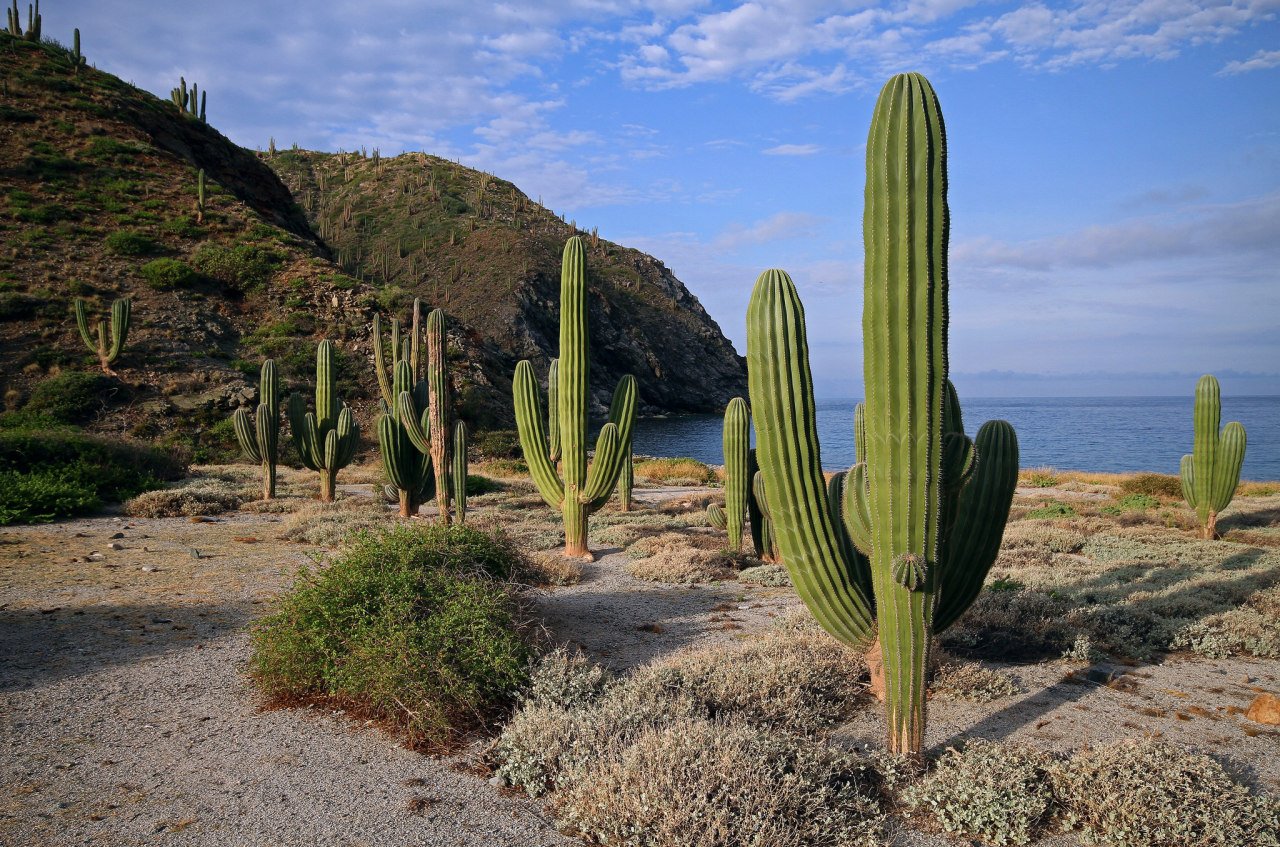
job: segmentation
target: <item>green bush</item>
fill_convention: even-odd
[[[1042,506],[1028,511],[1025,517],[1029,519],[1061,519],[1074,517],[1078,514],[1071,505],[1057,501],[1053,501]]]
[[[199,280],[199,276],[190,266],[183,262],[172,258],[159,258],[146,263],[139,270],[150,287],[160,290],[191,287]]]
[[[118,389],[118,383],[104,374],[78,371],[65,371],[57,375],[47,378],[36,385],[24,407],[26,412],[44,416],[63,423],[84,423],[92,419],[102,410],[114,390]]]
[[[59,518],[91,512],[102,506],[93,487],[82,480],[79,470],[73,467],[32,472],[0,471],[0,525],[42,523]]]
[[[514,430],[486,430],[475,433],[470,436],[470,444],[472,451],[484,459],[521,459],[523,456],[519,441],[518,433]]]
[[[131,256],[140,256],[154,254],[159,248],[158,243],[151,237],[133,230],[119,230],[108,235],[105,240],[105,246],[109,251],[118,255]]]
[[[353,712],[396,728],[415,747],[447,744],[506,707],[526,680],[529,651],[518,631],[518,609],[503,580],[518,566],[521,557],[507,541],[463,526],[416,528],[402,526],[360,536],[325,569],[303,571],[276,611],[255,628],[251,666],[254,678],[267,695],[280,701],[315,700],[340,704]]]
[[[199,248],[191,259],[197,270],[231,288],[242,291],[252,290],[267,284],[284,258],[276,251],[250,244],[237,244],[228,248],[208,242]]]
[[[1119,486],[1122,493],[1129,494],[1143,494],[1151,496],[1178,499],[1182,498],[1181,482],[1178,476],[1152,473],[1140,473],[1124,479]]]

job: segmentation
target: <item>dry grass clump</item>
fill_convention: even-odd
[[[1254,593],[1241,607],[1208,616],[1179,630],[1171,642],[1171,649],[1187,650],[1212,658],[1245,655],[1270,658],[1280,658],[1280,586]]]
[[[1120,492],[1124,494],[1141,494],[1173,500],[1180,500],[1182,496],[1181,482],[1179,476],[1153,473],[1138,473],[1125,478],[1119,484]]]
[[[1004,746],[992,741],[973,740],[961,750],[949,748],[924,780],[907,788],[901,795],[904,806],[918,813],[925,813],[945,832],[976,838],[993,845],[1026,844],[1043,828],[1051,813],[1055,795],[1046,775],[1055,762],[1051,754],[1024,747]]]
[[[792,585],[789,574],[784,566],[776,564],[762,564],[745,568],[736,574],[739,581],[759,585],[765,587],[788,587]]]
[[[691,458],[654,458],[634,462],[634,474],[637,479],[668,485],[707,485],[716,482],[717,478],[714,470],[705,464]]]
[[[593,533],[593,540],[600,544],[625,548],[647,534],[646,528],[630,523],[621,523],[606,526]]]
[[[881,843],[884,818],[877,803],[877,775],[864,761],[821,744],[733,722],[686,717],[639,732],[625,748],[592,764],[580,779],[551,800],[560,825],[599,843],[663,847],[757,845],[800,847],[807,845],[875,845]]]
[[[1011,676],[1004,672],[986,667],[974,661],[949,661],[940,664],[934,673],[930,687],[932,692],[950,699],[978,703],[984,703],[1021,693],[1023,690]]]
[[[123,506],[124,514],[133,517],[156,518],[213,515],[235,510],[247,499],[251,499],[254,495],[240,486],[225,482],[198,478],[178,484],[174,487],[145,492],[126,501]]]
[[[1280,844],[1280,802],[1250,795],[1245,787],[1235,782],[1217,762],[1205,755],[1187,752],[1151,739],[1121,743],[1085,750],[1049,772],[1053,789],[1063,807],[1062,821],[1065,828],[1079,828],[1086,843],[1123,847],[1232,847]]]
[[[1083,547],[1087,539],[1083,533],[1067,528],[1036,522],[1011,522],[1006,526],[1001,547],[1002,552],[1006,550],[1030,548],[1042,548],[1052,553],[1076,553]]]
[[[299,509],[282,525],[281,539],[327,547],[336,547],[352,534],[361,531],[385,526],[389,518],[387,506],[367,498],[345,497],[331,503],[313,502]]]
[[[550,550],[542,550],[527,555],[520,575],[536,585],[566,586],[576,584],[581,580],[583,573],[582,561],[564,556],[560,551]]]
[[[638,579],[677,584],[692,584],[734,579],[737,575],[736,559],[715,540],[707,536],[677,533],[664,533],[637,540],[627,551],[630,558],[637,559],[628,566],[628,571]]]

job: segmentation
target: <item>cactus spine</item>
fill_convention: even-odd
[[[608,500],[619,477],[630,442],[636,404],[635,378],[626,374],[616,387],[610,409],[610,419],[598,436],[594,461],[588,471],[586,451],[588,385],[589,373],[585,250],[581,238],[574,236],[567,241],[563,256],[561,286],[559,357],[557,368],[557,387],[551,397],[554,407],[550,412],[558,418],[562,475],[558,474],[548,451],[548,439],[539,400],[540,393],[531,363],[524,359],[517,364],[513,386],[517,423],[522,449],[531,475],[546,503],[562,512],[565,534],[565,556],[590,557],[587,545],[587,517]]]
[[[868,140],[864,222],[865,276],[863,327],[866,406],[855,425],[861,461],[829,489],[822,476],[803,308],[791,279],[782,271],[766,270],[757,281],[748,310],[748,367],[760,462],[780,551],[797,591],[820,624],[837,638],[856,647],[878,642],[883,659],[889,750],[919,756],[926,725],[924,675],[933,636],[970,603],[993,561],[1017,479],[1016,441],[1008,424],[992,423],[979,435],[989,452],[976,464],[976,447],[963,433],[957,400],[947,380],[947,235],[945,136],[935,94],[922,75],[895,76],[881,91]],[[849,541],[866,556],[854,558]]]
[[[91,330],[87,314],[87,306],[83,298],[76,298],[74,302],[75,314],[79,333],[89,350],[97,355],[102,370],[106,375],[116,376],[110,366],[119,356],[122,350],[129,330],[131,317],[131,299],[126,297],[114,301],[111,309],[110,332],[110,343],[108,343],[107,327],[102,320],[95,321]]]
[[[331,341],[325,340],[318,345],[316,359],[315,412],[307,412],[304,399],[298,394],[291,394],[287,409],[293,441],[304,466],[319,473],[321,485],[320,499],[324,502],[332,502],[334,498],[337,473],[352,461],[358,443],[359,433],[352,411],[336,397],[336,380],[333,370],[333,347]]]
[[[1238,485],[1246,447],[1246,432],[1239,422],[1230,422],[1219,431],[1221,416],[1220,387],[1213,375],[1203,375],[1197,383],[1194,404],[1194,430],[1193,453],[1181,457],[1180,474],[1184,498],[1196,512],[1200,525],[1202,538],[1212,539],[1217,537],[1216,523],[1218,514],[1228,506]]]
[[[275,495],[279,426],[279,405],[278,386],[274,361],[268,358],[261,367],[259,389],[259,399],[255,419],[251,421],[247,410],[242,407],[236,410],[232,419],[235,432],[242,449],[249,458],[262,466],[263,478],[263,500],[273,499]]]

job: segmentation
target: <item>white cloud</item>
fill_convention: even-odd
[[[760,151],[765,155],[782,156],[806,156],[813,155],[821,151],[820,145],[811,144],[783,144]]]
[[[1280,66],[1280,50],[1265,51],[1260,50],[1247,60],[1237,60],[1230,62],[1221,69],[1218,74],[1224,76],[1234,75],[1261,70],[1265,70]]]

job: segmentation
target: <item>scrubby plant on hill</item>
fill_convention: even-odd
[[[251,671],[266,696],[282,702],[323,701],[392,727],[414,746],[436,747],[453,742],[505,709],[526,679],[528,650],[520,634],[521,614],[506,581],[520,565],[519,553],[505,540],[462,526],[403,526],[359,536],[323,570],[305,570],[274,612],[255,627]]]
[[[925,671],[934,635],[953,623],[976,598],[997,552],[1018,476],[1016,437],[1007,422],[987,422],[973,442],[964,434],[959,404],[947,377],[947,232],[945,136],[936,94],[920,74],[902,74],[887,82],[877,102],[867,143],[867,183],[864,233],[867,250],[863,323],[865,382],[865,460],[847,473],[841,503],[830,503],[821,469],[803,309],[793,283],[782,270],[765,271],[756,282],[747,315],[750,394],[756,425],[758,450],[783,560],[802,599],[823,627],[845,643],[864,647],[876,642],[882,655],[890,752],[921,755],[925,721]],[[934,258],[905,266],[894,257],[909,253]],[[885,165],[906,156],[918,163],[905,171]],[[862,555],[851,559],[840,535],[843,530]]]

